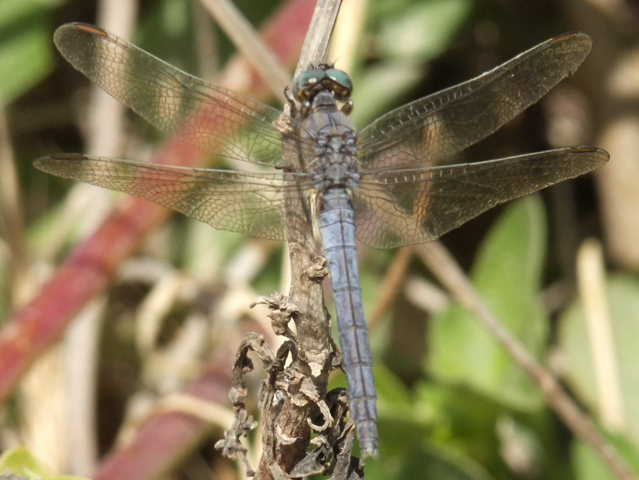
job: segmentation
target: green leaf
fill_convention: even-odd
[[[538,196],[531,196],[518,201],[508,208],[484,242],[472,271],[472,281],[489,308],[500,318],[506,328],[534,354],[541,355],[547,334],[547,321],[538,300],[541,272],[545,251],[546,232],[543,206]],[[433,320],[429,340],[432,353],[427,367],[439,378],[468,385],[488,396],[511,407],[527,410],[538,409],[542,404],[541,395],[526,375],[494,337],[473,314],[460,306],[454,306]]]
[[[0,29],[4,29],[9,27],[21,20],[31,16],[41,14],[43,9],[49,9],[58,6],[67,0],[21,0],[19,1],[6,1],[0,2]]]
[[[194,45],[194,28],[192,22],[191,3],[178,0],[161,0],[151,12],[141,23],[135,40],[141,47],[158,56],[163,60],[188,72],[197,74],[198,70],[196,52]]]
[[[450,452],[472,458],[484,465],[494,465],[499,463],[499,441],[495,427],[498,417],[502,411],[501,407],[491,399],[460,385],[451,385],[422,382],[415,387],[415,399],[413,411],[416,418],[429,427],[428,436],[429,441]]]
[[[383,113],[399,98],[416,85],[423,77],[423,62],[431,60],[439,55],[447,48],[456,32],[467,18],[473,4],[472,0],[432,0],[424,2],[412,3],[406,1],[394,0],[373,3],[372,21],[378,23],[380,32],[376,37],[378,43],[375,53],[380,59],[373,67],[366,69],[362,75],[354,75],[357,87],[354,91],[354,122],[358,125],[363,126],[374,117]]]
[[[42,18],[38,16],[30,19],[21,26],[11,30],[9,35],[0,35],[0,79],[0,106],[6,105],[30,89],[48,74],[52,68],[52,47],[51,32]]]
[[[400,98],[422,78],[421,67],[416,64],[392,60],[383,62],[367,69],[362,75],[356,78],[356,87],[353,93],[353,100],[356,107],[353,112],[353,120],[356,125],[364,126],[373,118],[384,113],[395,99]]]
[[[41,463],[27,450],[23,448],[17,448],[5,452],[0,458],[0,473],[12,473],[30,478],[46,477],[50,474],[47,468]]]
[[[469,15],[472,5],[471,0],[430,0],[430,1],[413,4],[401,9],[400,14],[392,17],[383,23],[379,38],[380,50],[386,56],[425,60],[432,59],[441,53],[449,44],[453,35]]]
[[[366,479],[371,480],[385,479],[408,480],[427,478],[431,478],[439,480],[488,480],[492,478],[480,465],[467,457],[447,451],[427,442],[425,433],[415,429],[412,424],[395,421],[393,425],[394,429],[393,435],[382,436],[380,450],[382,454],[379,458],[368,461],[366,465]]]
[[[5,452],[0,458],[0,474],[12,474],[35,480],[81,480],[81,477],[76,477],[51,474],[48,469],[27,450],[23,448],[16,448]]]
[[[413,418],[415,413],[415,408],[410,394],[400,379],[391,371],[380,364],[375,367],[375,379],[378,395],[380,416],[390,417]]]
[[[625,433],[639,445],[639,411],[636,407],[639,403],[639,369],[637,369],[637,339],[639,335],[639,279],[635,276],[620,274],[608,277],[607,294],[615,360],[622,403]],[[564,360],[565,376],[573,389],[577,392],[580,398],[596,412],[600,409],[600,389],[597,384],[592,349],[582,305],[580,301],[576,301],[561,317],[559,340]]]

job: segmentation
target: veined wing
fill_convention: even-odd
[[[160,130],[171,133],[184,126],[180,132],[181,140],[192,144],[203,150],[203,154],[213,154],[225,160],[242,161],[271,166],[278,165],[282,158],[281,136],[274,124],[281,112],[258,101],[246,98],[226,89],[211,84],[180,70],[132,44],[91,25],[71,22],[60,27],[55,32],[54,41],[61,54],[77,69],[115,98],[119,100]]]
[[[575,71],[590,52],[591,40],[587,35],[579,33],[561,35],[546,41],[520,54],[495,68],[461,84],[451,87],[402,106],[383,115],[362,130],[359,136],[359,156],[361,169],[402,168],[422,168],[434,165],[474,144],[494,132],[525,109],[535,103],[563,79]]]
[[[306,203],[312,191],[312,183],[306,174],[277,172],[271,173],[257,173],[210,169],[199,169],[120,160],[75,154],[61,154],[38,159],[33,163],[39,169],[52,174],[131,194],[154,202],[206,223],[218,229],[244,233],[254,237],[278,240],[285,239],[285,195],[300,193]]]
[[[363,174],[359,188],[353,190],[353,201],[356,211],[357,232],[359,240],[374,247],[387,248],[424,242],[435,239],[494,206],[512,199],[529,194],[559,182],[588,172],[600,166],[610,158],[606,151],[592,147],[568,147],[487,161],[429,168],[371,172]]]

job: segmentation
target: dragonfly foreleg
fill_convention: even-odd
[[[286,102],[289,106],[290,110],[290,118],[296,118],[298,112],[298,108],[297,103],[293,95],[289,86],[284,87],[284,97]]]
[[[353,110],[354,106],[353,100],[351,99],[350,99],[344,103],[341,107],[341,112],[345,115],[350,115]]]

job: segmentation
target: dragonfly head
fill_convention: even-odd
[[[317,94],[323,91],[330,92],[336,100],[345,103],[350,102],[350,99],[353,87],[351,78],[347,73],[330,65],[321,64],[302,73],[294,80],[293,89],[293,94],[296,100],[302,103],[311,103]]]

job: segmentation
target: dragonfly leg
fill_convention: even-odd
[[[290,117],[295,118],[296,118],[297,110],[298,110],[297,103],[293,95],[289,86],[284,87],[284,97],[290,108]]]
[[[349,99],[348,101],[343,104],[340,110],[346,115],[350,115],[352,113],[354,106],[353,100]]]

